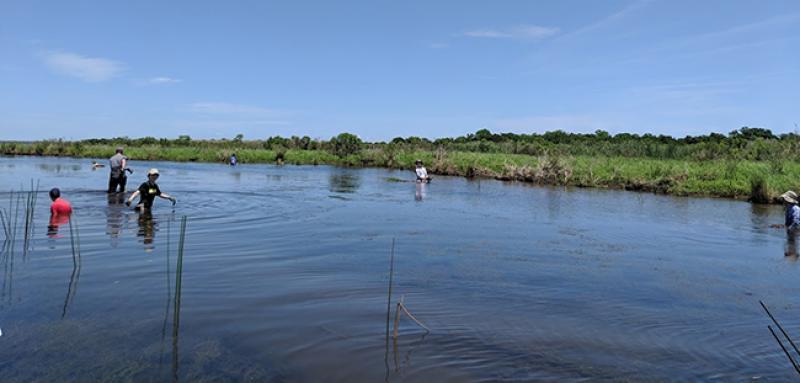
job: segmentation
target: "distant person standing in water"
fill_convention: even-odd
[[[431,178],[429,177],[426,169],[423,165],[423,164],[422,160],[417,159],[415,162],[415,166],[416,180],[417,182],[426,183],[430,182]]]
[[[798,195],[792,191],[788,191],[781,196],[785,206],[785,225],[787,232],[792,232],[800,230],[800,208],[798,205]]]
[[[236,155],[237,154],[233,153],[230,158],[230,166],[235,166],[238,164],[238,160]]]
[[[174,206],[176,202],[176,198],[166,193],[161,192],[159,186],[155,183],[159,176],[159,171],[154,168],[148,171],[148,180],[140,185],[137,191],[134,192],[126,201],[126,205],[130,206],[133,199],[139,196],[140,198],[136,206],[137,209],[143,212],[145,211],[149,211],[152,207],[154,199],[157,196],[161,198],[170,200]]]
[[[125,190],[127,179],[125,172],[127,168],[127,157],[123,155],[123,147],[116,147],[116,154],[109,159],[110,169],[110,176],[109,180],[108,193],[113,193],[117,192],[117,188],[119,185],[119,192],[124,192]]]

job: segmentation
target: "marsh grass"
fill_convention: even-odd
[[[160,160],[214,162],[226,162],[233,151],[242,163],[270,163],[302,165],[327,165],[371,167],[412,170],[416,159],[422,159],[430,174],[470,177],[484,177],[502,180],[566,186],[609,188],[680,195],[691,195],[751,199],[753,191],[759,191],[758,200],[775,201],[775,192],[800,187],[800,165],[787,157],[767,152],[763,155],[738,158],[736,152],[679,159],[669,153],[654,152],[653,156],[572,155],[556,150],[535,151],[531,154],[448,150],[441,145],[426,150],[396,144],[368,145],[363,150],[339,157],[320,149],[301,149],[276,146],[269,149],[246,142],[241,147],[192,146],[161,146],[157,144],[126,147],[126,153],[132,160],[133,167],[136,160]],[[114,145],[63,143],[64,150],[51,153],[44,149],[44,154],[68,155],[81,157],[104,158],[113,154]],[[13,154],[37,154],[34,144],[15,144]],[[767,189],[754,188],[751,183],[752,173],[762,172]],[[5,223],[14,212],[9,210],[6,214]]]
[[[77,217],[73,214],[69,218],[70,237],[70,241],[72,253],[73,269],[71,274],[67,292],[62,310],[62,314],[61,319],[63,320],[66,316],[69,305],[73,302],[77,291],[78,284],[80,277],[81,267],[82,263],[80,249],[80,241]]]
[[[179,357],[179,338],[180,316],[182,285],[182,271],[184,251],[185,237],[187,217],[183,216],[181,220],[181,224],[179,238],[175,276],[175,289],[173,315],[172,348],[173,346],[172,359],[172,372],[174,381],[178,381]]]

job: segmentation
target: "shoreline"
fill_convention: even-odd
[[[126,155],[133,160],[215,163],[225,163],[230,153],[236,152],[240,164],[316,165],[365,168],[379,168],[412,171],[414,159],[421,158],[430,174],[471,178],[481,178],[541,185],[632,191],[675,196],[724,198],[762,204],[780,204],[779,195],[789,189],[798,190],[800,178],[800,165],[787,161],[779,174],[771,174],[770,169],[775,164],[753,161],[690,161],[619,157],[557,156],[534,156],[514,154],[429,151],[400,151],[389,153],[385,150],[367,149],[356,155],[338,157],[321,150],[292,150],[278,151],[262,149],[208,149],[152,146],[148,147],[126,147]],[[83,153],[2,153],[3,156],[58,157],[105,159],[113,155],[113,148],[105,144],[92,147],[84,147]]]

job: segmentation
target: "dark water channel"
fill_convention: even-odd
[[[41,181],[32,240],[26,252],[20,240],[0,257],[3,283],[0,305],[0,376],[2,381],[165,381],[408,382],[591,381],[785,381],[797,376],[766,327],[770,323],[757,302],[764,299],[788,331],[800,340],[800,264],[785,254],[786,236],[768,225],[783,222],[780,207],[761,207],[738,201],[670,197],[615,191],[548,188],[493,181],[440,177],[422,189],[410,182],[390,182],[387,178],[413,179],[411,172],[327,167],[248,165],[231,168],[224,165],[133,161],[129,189],[141,183],[149,166],[161,170],[160,189],[179,198],[176,207],[157,199],[151,217],[141,216],[106,196],[107,169],[91,171],[89,159],[0,158],[0,206],[8,210],[9,190],[30,189],[30,179]],[[385,343],[389,252],[393,237],[397,241],[393,299],[403,296],[407,308],[432,331],[427,333],[403,316],[397,341]],[[69,224],[48,235],[49,201],[45,190],[57,185],[74,207],[81,257],[74,259]],[[180,318],[176,318],[176,266],[180,218],[188,216],[181,283]]]

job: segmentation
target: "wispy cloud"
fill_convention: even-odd
[[[643,9],[655,0],[638,0],[629,4],[615,12],[587,25],[584,26],[565,34],[561,35],[558,39],[562,40],[584,34],[613,25],[627,18],[631,15]]]
[[[56,73],[75,77],[88,82],[100,82],[108,80],[120,74],[124,69],[124,65],[119,62],[103,58],[83,56],[75,53],[56,51],[42,53],[41,57],[48,68]]]
[[[158,76],[160,77],[155,77],[147,79],[147,83],[152,84],[172,84],[181,82],[182,80],[164,76]]]
[[[540,40],[555,35],[559,32],[559,28],[531,25],[523,25],[502,29],[478,29],[464,32],[460,35],[467,37],[476,38],[503,39],[508,39],[531,40],[531,41]]]

